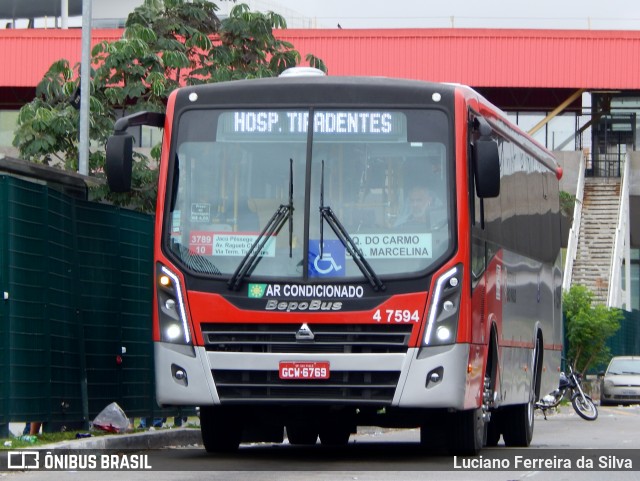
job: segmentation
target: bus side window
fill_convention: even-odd
[[[477,131],[470,129],[469,134],[467,154],[468,152],[469,206],[471,230],[471,252],[472,288],[475,288],[485,271],[487,262],[486,242],[484,230],[484,201],[478,196],[476,186],[476,178],[474,174],[473,162],[472,158],[473,154],[473,143],[475,138],[477,138]],[[472,116],[470,126],[474,124]]]
[[[477,196],[476,181],[473,165],[473,143],[477,136],[477,132],[473,126],[475,125],[473,113],[470,116],[467,149],[467,155],[468,163],[467,167],[468,171],[468,189],[469,201],[470,223],[472,228],[480,224],[480,228],[484,228],[482,221],[481,223],[482,214],[481,210],[482,204],[482,200]]]
[[[474,288],[479,279],[480,279],[486,268],[486,241],[477,237],[472,237],[471,254],[472,285]]]
[[[473,208],[472,213],[473,219],[472,224],[480,229],[484,229],[484,201],[477,196],[477,192],[475,188],[475,181],[471,181],[473,182],[472,194],[471,194],[473,201]]]

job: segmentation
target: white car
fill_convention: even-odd
[[[617,356],[612,358],[606,370],[601,377],[601,406],[640,403],[640,356]]]

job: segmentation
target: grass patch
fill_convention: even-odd
[[[12,436],[0,438],[0,451],[6,450],[32,448],[55,443],[75,440],[78,434],[85,434],[89,433],[92,437],[96,437],[114,434],[116,434],[97,429],[91,429],[87,430],[78,430],[59,432],[44,432],[35,436],[36,440],[33,442],[21,439],[22,435],[18,436]],[[183,426],[185,428],[199,429],[199,419],[191,416]],[[121,434],[129,434],[148,431],[149,429],[135,427]],[[154,430],[168,430],[173,427],[166,425],[161,428],[154,428]],[[139,426],[139,419],[135,419],[133,426]]]
[[[23,436],[11,436],[3,438],[0,438],[0,450],[5,450],[31,448],[54,443],[65,441],[75,440],[77,434],[84,434],[89,433],[93,436],[101,436],[110,434],[106,432],[97,430],[87,430],[83,431],[72,431],[45,433],[42,433],[35,436],[36,440],[33,442],[21,439]]]

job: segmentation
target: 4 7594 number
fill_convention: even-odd
[[[400,323],[419,322],[420,318],[418,310],[398,310],[388,309],[383,311],[379,309],[377,309],[372,318],[378,322],[395,323]]]

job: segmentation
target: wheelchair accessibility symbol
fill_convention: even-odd
[[[345,276],[345,248],[339,240],[324,240],[322,252],[321,254],[320,244],[318,240],[310,240],[309,244],[309,275],[319,277],[325,276],[330,277],[341,276]]]
[[[343,267],[337,264],[331,253],[324,251],[321,256],[319,255],[315,256],[314,265],[316,271],[321,274],[328,274],[333,271],[338,271]],[[327,266],[323,267],[320,266]]]

